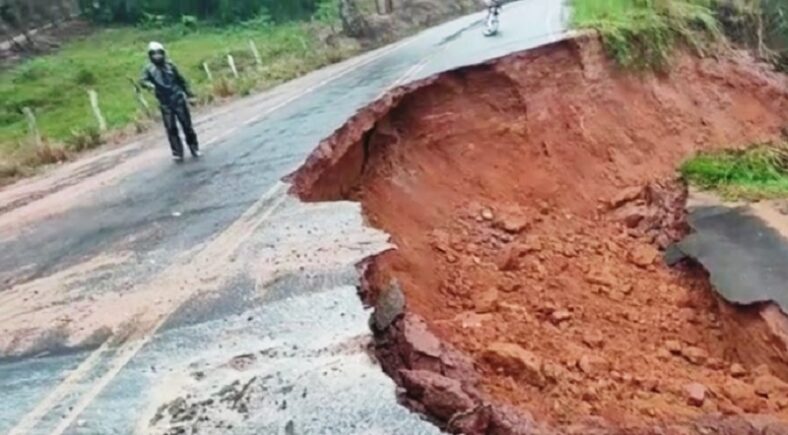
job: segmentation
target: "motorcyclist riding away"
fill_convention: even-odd
[[[188,105],[188,98],[194,98],[186,81],[174,64],[167,60],[166,53],[163,45],[157,42],[151,42],[148,47],[148,55],[150,63],[145,69],[140,83],[148,89],[153,90],[159,102],[163,121],[168,137],[173,157],[176,162],[183,161],[184,151],[177,124],[180,123],[188,146],[192,156],[196,158],[201,155],[197,136],[193,128],[191,116]]]
[[[487,7],[487,17],[485,21],[485,30],[484,32],[485,36],[492,36],[498,33],[499,17],[503,1],[504,0],[484,0],[484,2]]]

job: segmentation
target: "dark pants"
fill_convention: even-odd
[[[182,157],[184,153],[183,145],[179,133],[177,122],[181,125],[187,144],[192,152],[197,152],[199,148],[197,136],[193,128],[191,117],[186,99],[168,104],[161,104],[161,112],[163,121],[167,133],[173,156]]]

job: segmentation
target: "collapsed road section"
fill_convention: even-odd
[[[679,55],[669,73],[661,75],[624,73],[611,64],[596,37],[585,36],[443,74],[395,90],[363,110],[323,143],[292,177],[294,192],[307,201],[355,200],[362,204],[368,223],[389,233],[397,248],[365,261],[363,298],[376,309],[372,319],[378,356],[388,374],[402,386],[402,401],[454,433],[782,433],[788,430],[788,323],[780,310],[769,310],[770,322],[757,309],[732,305],[715,292],[703,267],[688,260],[668,268],[660,254],[689,233],[685,208],[687,189],[674,173],[681,161],[699,150],[745,145],[778,138],[788,122],[788,81],[735,52],[717,60]],[[733,333],[746,328],[754,334]]]

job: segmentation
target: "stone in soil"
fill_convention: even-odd
[[[602,348],[604,345],[604,337],[601,333],[594,331],[590,331],[583,334],[582,340],[584,344],[591,348],[598,349]]]
[[[484,360],[497,370],[502,372],[522,379],[529,384],[539,387],[543,386],[545,381],[542,371],[542,360],[535,354],[527,350],[516,344],[510,343],[493,343],[487,347],[482,356]]]
[[[746,375],[747,373],[746,369],[740,364],[738,363],[733,363],[730,368],[730,375],[736,378],[740,378]]]
[[[409,394],[416,397],[429,413],[441,419],[447,420],[457,413],[463,412],[473,408],[475,404],[474,400],[463,390],[461,382],[441,375],[431,371],[421,370],[401,370],[400,375]]]
[[[568,321],[572,318],[572,313],[567,310],[557,310],[550,315],[550,319],[552,323],[557,324]]]
[[[700,348],[692,346],[684,347],[681,351],[681,355],[688,361],[693,364],[698,365],[703,365],[708,359],[708,353],[704,350]]]
[[[645,268],[653,265],[658,257],[658,251],[653,247],[649,245],[639,245],[634,248],[631,252],[629,258],[632,263],[640,267]]]
[[[375,331],[382,331],[389,327],[396,319],[403,315],[405,307],[405,297],[399,284],[396,280],[393,280],[381,293],[377,299],[375,309],[372,315],[372,323]]]
[[[592,377],[596,377],[607,373],[610,367],[609,363],[605,358],[593,355],[585,354],[579,358],[577,362],[577,366],[585,375]]]
[[[692,384],[685,385],[684,389],[687,397],[688,404],[693,406],[698,407],[702,406],[706,398],[707,388],[703,385],[699,383],[690,383]]]
[[[473,300],[476,312],[482,314],[493,312],[497,309],[498,300],[499,298],[497,289],[493,288],[487,289],[473,294]]]

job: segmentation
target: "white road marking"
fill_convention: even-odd
[[[100,360],[100,356],[106,351],[109,346],[109,339],[100,348],[96,350],[75,369],[69,373],[67,377],[29,412],[19,421],[15,427],[11,429],[8,435],[28,435],[36,424],[55,406],[66,397],[69,392],[87,375]]]

